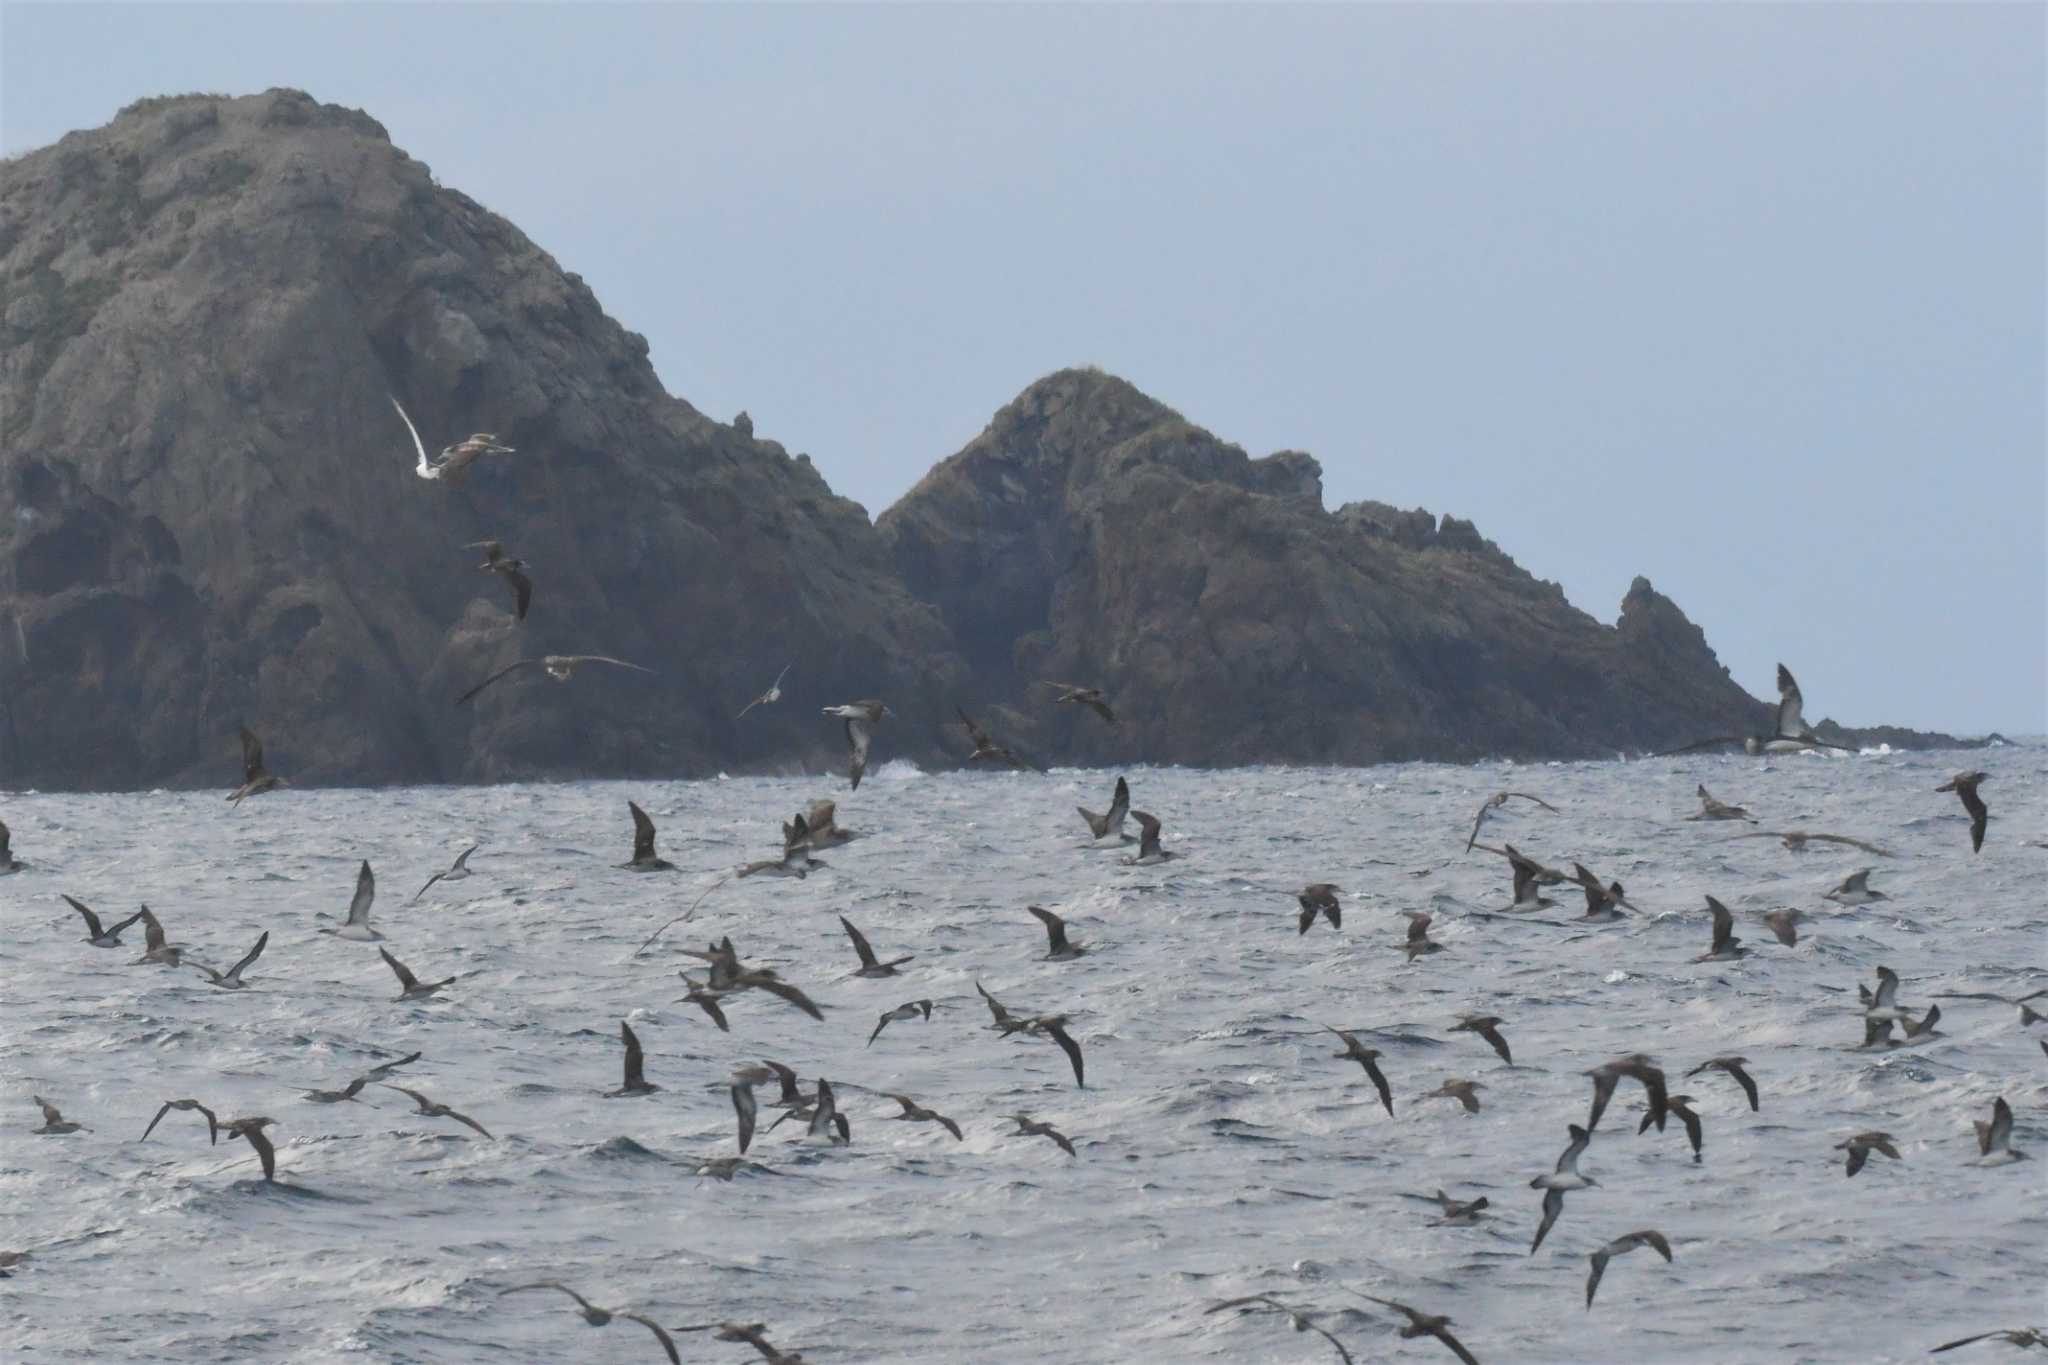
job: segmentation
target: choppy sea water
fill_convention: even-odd
[[[1322,1361],[1336,1353],[1277,1317],[1202,1313],[1216,1299],[1268,1291],[1318,1315],[1360,1361],[1452,1359],[1349,1290],[1439,1311],[1480,1361],[1883,1361],[2047,1315],[2048,1055],[2010,1005],[1945,999],[1940,1039],[1900,1052],[1863,1054],[1854,987],[1888,964],[1916,1009],[1941,990],[2022,993],[2048,985],[2048,791],[2048,749],[2028,744],[1980,753],[1346,770],[1129,771],[1136,806],[1160,815],[1175,862],[1127,867],[1128,848],[1090,848],[1074,805],[1106,806],[1114,773],[927,774],[890,762],[852,794],[836,779],[276,792],[231,809],[216,794],[11,795],[0,806],[28,872],[1,879],[0,1247],[34,1253],[0,1288],[0,1354],[31,1361],[660,1361],[654,1337],[633,1322],[588,1328],[563,1296],[497,1291],[546,1278],[667,1324],[754,1320],[810,1362]],[[1481,837],[1623,881],[1641,918],[1575,931],[1473,916],[1508,900],[1504,861],[1462,848],[1478,801],[1503,786],[1544,796],[1559,815],[1513,803]],[[1679,1123],[1637,1136],[1641,1090],[1625,1080],[1580,1166],[1593,1178],[1531,1257],[1544,1174],[1589,1106],[1587,1068],[1636,1049],[1653,1053],[1705,1117],[1705,1161],[1694,1165]],[[763,1130],[748,1155],[770,1169],[722,1182],[694,1172],[736,1146],[727,1075],[763,1057],[833,1081],[854,1142],[828,1149]],[[248,991],[216,991],[195,971],[131,965],[141,947],[92,948],[60,891],[115,917],[146,901],[194,956],[223,968],[269,930]],[[681,997],[682,949],[724,935],[827,1007],[821,1024],[757,992],[728,1000],[729,1035]],[[780,820],[821,795],[860,836],[808,879],[729,881],[644,955],[635,946],[743,860],[772,856]],[[364,857],[379,877],[375,924],[421,977],[461,976],[434,1002],[403,1005],[374,945],[333,939]],[[491,1141],[372,1085],[358,1104],[314,1105],[299,1096],[416,1049],[424,1058],[394,1078],[480,1120]],[[1749,827],[1688,822],[1698,781],[1777,828],[1849,833],[1897,855],[1726,838]],[[177,1111],[137,1142],[162,1100],[192,1096],[227,1116],[272,1115],[281,1182],[266,1187],[250,1148]],[[1082,1090],[1051,1043],[990,1033],[976,981],[1021,1013],[1067,1013],[1088,1061]],[[1931,789],[1962,764],[1989,770],[1990,838],[1972,857],[1961,807]],[[2035,1161],[1980,1168],[1972,1127],[2002,1094]],[[1670,1236],[1674,1265],[1644,1250],[1612,1263],[1591,1313],[1583,1302],[1589,1252],[1640,1227]],[[1320,1025],[1379,1030],[1395,1117]],[[651,812],[675,875],[629,874],[629,797]],[[1317,880],[1344,888],[1344,928],[1296,934],[1294,891]],[[1450,1229],[1402,1195],[1436,1190],[1491,1199],[1491,1221]],[[1708,892],[1736,909],[1748,959],[1706,964]],[[622,1018],[644,1041],[654,1097],[601,1099],[620,1084]],[[896,979],[855,979],[842,913],[887,957],[916,954]],[[1875,1127],[1901,1150],[1847,1181],[1834,1142]],[[1729,1077],[1680,1073],[1725,1053],[1746,1054],[1763,1093],[1754,1115]],[[1502,1015],[1516,1066],[1450,1026],[1462,1011]],[[1087,956],[1051,963],[1031,902],[1063,913]],[[1821,894],[1863,865],[1890,901],[1839,909]],[[1445,951],[1407,962],[1402,910],[1430,911]],[[881,1090],[908,1093],[965,1129],[892,1122]],[[1455,1076],[1483,1081],[1481,1113],[1418,1096]],[[1791,950],[1752,917],[1788,905],[1811,916]],[[755,1360],[749,1346],[681,1336],[685,1361]],[[1071,1135],[1079,1157],[1010,1131],[1023,1110]],[[937,1009],[865,1043],[880,1011],[922,997]],[[473,840],[472,877],[407,899]],[[90,1131],[42,1138],[33,1093]]]

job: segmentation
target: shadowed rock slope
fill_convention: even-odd
[[[905,584],[940,611],[972,670],[970,686],[989,723],[1047,758],[1202,763],[1281,761],[1357,763],[1489,756],[1597,756],[1667,747],[1709,735],[1768,730],[1773,711],[1738,687],[1679,608],[1638,577],[1610,627],[1568,604],[1559,586],[1535,579],[1466,522],[1364,502],[1325,511],[1318,463],[1295,451],[1254,460],[1118,379],[1095,371],[1065,370],[1031,385],[965,448],[942,463],[878,521]],[[1101,684],[1120,708],[1114,729],[1074,707],[1053,707],[1041,679]]]
[[[252,97],[153,99],[0,168],[0,421],[0,782],[103,787],[238,780],[237,723],[265,734],[273,770],[303,781],[483,780],[542,775],[703,773],[724,765],[844,761],[841,735],[816,705],[881,694],[905,710],[937,715],[963,668],[936,613],[904,593],[862,508],[833,494],[811,464],[662,392],[641,339],[605,316],[589,289],[503,219],[435,181],[367,116],[278,90]],[[402,399],[431,451],[476,430],[495,432],[519,453],[483,461],[460,486],[421,480],[388,394]],[[459,709],[452,698],[505,663],[546,652],[612,654],[654,667],[657,677],[593,669],[561,687],[526,671]],[[514,625],[505,588],[462,543],[491,536],[531,563],[537,590],[528,622]],[[793,660],[789,696],[733,727],[732,713]]]

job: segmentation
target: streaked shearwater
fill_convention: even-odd
[[[557,1290],[567,1295],[577,1303],[583,1318],[587,1324],[600,1327],[608,1325],[614,1318],[634,1321],[648,1328],[658,1340],[673,1365],[681,1365],[680,1355],[674,1341],[665,1328],[646,1316],[622,1310],[601,1308],[592,1304],[571,1288],[557,1281],[542,1281],[510,1287],[500,1291],[500,1297],[514,1293],[535,1290]]]
[[[427,998],[458,979],[453,976],[436,982],[424,983],[418,980],[409,968],[385,949],[379,948],[380,955],[397,977],[401,987],[401,995],[395,999],[401,1001]]]
[[[453,1119],[471,1128],[490,1140],[494,1136],[474,1119],[456,1111],[446,1105],[432,1100],[421,1092],[383,1083],[383,1088],[393,1089],[413,1099],[417,1106],[416,1113],[427,1117],[443,1117]]]
[[[1217,1303],[1204,1310],[1205,1315],[1236,1309],[1246,1313],[1272,1312],[1284,1315],[1290,1322],[1296,1332],[1313,1331],[1324,1337],[1338,1352],[1343,1365],[1354,1365],[1353,1358],[1348,1350],[1336,1336],[1313,1321],[1305,1311],[1293,1307],[1270,1295],[1260,1294],[1235,1298]]]
[[[1884,1132],[1872,1131],[1855,1135],[1836,1145],[1834,1150],[1847,1151],[1846,1175],[1853,1178],[1866,1164],[1870,1152],[1874,1150],[1896,1161],[1901,1160],[1890,1135]]]
[[[1762,914],[1761,921],[1768,926],[1780,943],[1787,947],[1796,946],[1799,937],[1797,925],[1805,918],[1802,912],[1793,906]]]
[[[184,949],[182,945],[172,944],[168,942],[162,926],[146,904],[141,906],[138,915],[143,924],[146,938],[144,955],[136,960],[136,964],[153,963],[173,967],[181,966]]]
[[[1048,934],[1049,949],[1045,959],[1056,961],[1071,960],[1084,954],[1087,950],[1086,946],[1071,943],[1067,936],[1065,921],[1056,913],[1036,905],[1029,905],[1026,909],[1043,924]]]
[[[1748,1058],[1741,1056],[1723,1056],[1713,1058],[1687,1072],[1686,1077],[1698,1075],[1710,1069],[1723,1071],[1734,1079],[1742,1088],[1753,1112],[1759,1111],[1759,1097],[1758,1088],[1754,1080],[1744,1068],[1748,1065]]]
[[[1019,1113],[1010,1116],[1018,1126],[1014,1135],[1043,1137],[1052,1141],[1070,1157],[1077,1157],[1077,1152],[1071,1140],[1048,1123],[1039,1121],[1026,1114]]]
[[[1325,1029],[1340,1038],[1345,1049],[1337,1054],[1331,1054],[1333,1058],[1357,1061],[1373,1083],[1389,1116],[1393,1116],[1394,1110],[1389,1083],[1377,1064],[1377,1060],[1382,1054],[1379,1050],[1365,1047],[1353,1033],[1325,1025]]]
[[[1627,898],[1621,883],[1617,881],[1603,884],[1599,878],[1581,863],[1573,862],[1573,881],[1581,888],[1586,900],[1586,908],[1577,923],[1609,923],[1618,922],[1625,918],[1622,907],[1634,908]]]
[[[749,702],[734,719],[741,719],[753,709],[760,706],[770,705],[780,700],[782,695],[781,685],[792,664],[786,664],[769,688]]]
[[[103,928],[102,923],[96,913],[86,905],[67,894],[60,894],[62,899],[85,920],[88,931],[87,942],[96,947],[111,948],[121,946],[120,934],[127,928],[142,918],[141,910],[109,928]]]
[[[917,1000],[900,1005],[880,1015],[878,1021],[865,1046],[870,1046],[889,1023],[921,1017],[926,1021],[930,1019],[934,1003],[929,1000]]]
[[[897,975],[898,966],[913,960],[914,955],[908,955],[885,962],[879,962],[866,937],[842,914],[839,919],[861,963],[853,976],[865,978],[879,978]]]
[[[415,446],[418,459],[415,471],[421,479],[444,480],[452,485],[460,481],[472,463],[484,455],[516,453],[514,448],[501,444],[495,433],[474,433],[466,439],[443,448],[435,460],[429,461],[416,428],[395,395],[390,400],[406,426]]]
[[[1073,703],[1083,705],[1094,711],[1105,722],[1112,725],[1116,724],[1116,718],[1101,688],[1068,683],[1042,681],[1042,685],[1056,689],[1062,694],[1055,699],[1056,704]]]
[[[242,978],[242,973],[262,955],[267,945],[268,933],[266,929],[247,954],[225,973],[218,972],[204,964],[195,962],[189,963],[207,976],[210,984],[223,989],[236,990],[244,989],[248,984]]]
[[[1654,1230],[1642,1230],[1627,1234],[1605,1245],[1591,1254],[1591,1267],[1586,1288],[1586,1309],[1590,1310],[1597,1290],[1611,1258],[1647,1246],[1655,1250],[1669,1263],[1673,1260],[1671,1248],[1664,1235]]]
[[[1429,913],[1413,911],[1400,911],[1409,920],[1406,935],[1400,946],[1411,963],[1417,956],[1443,951],[1443,945],[1428,937],[1428,930],[1434,918]]]
[[[2038,1346],[2048,1350],[2048,1335],[2039,1328],[2003,1329],[1978,1334],[1944,1344],[1930,1349],[1930,1354],[1949,1351],[1981,1341],[1999,1340],[2007,1344],[2025,1348]]]
[[[1123,826],[1130,806],[1130,794],[1126,779],[1120,775],[1115,785],[1112,801],[1107,812],[1098,814],[1083,807],[1076,808],[1083,817],[1091,831],[1092,836],[1096,841],[1115,833],[1123,842],[1129,842],[1129,837],[1123,834]]]
[[[30,1132],[40,1135],[68,1135],[84,1130],[84,1125],[66,1120],[56,1107],[39,1095],[33,1095],[32,1099],[41,1111],[44,1122],[42,1126]]]
[[[1468,839],[1467,852],[1471,851],[1476,843],[1476,838],[1489,813],[1504,806],[1509,799],[1517,798],[1529,801],[1553,813],[1558,813],[1555,807],[1535,796],[1521,792],[1501,791],[1488,798],[1478,810]]]
[[[1441,1214],[1438,1225],[1447,1226],[1471,1226],[1487,1216],[1485,1211],[1490,1207],[1490,1200],[1484,1196],[1468,1201],[1460,1201],[1449,1196],[1441,1188],[1430,1195],[1402,1193],[1401,1197],[1415,1201],[1436,1204]]]
[[[2026,1159],[2027,1153],[2011,1146],[2012,1111],[2006,1100],[2001,1096],[1994,1100],[1993,1115],[1991,1121],[1973,1120],[1980,1150],[1980,1165],[2004,1164]]]
[[[276,1121],[268,1117],[253,1116],[233,1119],[221,1124],[220,1131],[231,1137],[240,1137],[246,1139],[260,1160],[265,1182],[275,1182],[276,1164],[274,1146],[262,1130]]]
[[[1399,1329],[1399,1335],[1404,1339],[1413,1339],[1425,1336],[1435,1337],[1466,1365],[1479,1365],[1477,1359],[1448,1330],[1453,1320],[1448,1316],[1427,1314],[1406,1304],[1361,1293],[1360,1297],[1396,1310],[1408,1319],[1407,1325]]]
[[[28,864],[15,859],[11,853],[11,832],[4,821],[0,821],[0,875],[13,874],[26,868]]]
[[[264,764],[263,742],[245,725],[238,728],[244,763],[244,779],[241,785],[227,796],[227,800],[237,805],[245,798],[271,791],[288,784],[282,779],[270,774]]]
[[[962,708],[956,707],[956,711],[974,746],[969,756],[969,762],[984,761],[1000,762],[1019,769],[1031,769],[1042,772],[1043,768],[1004,745],[997,743],[990,733],[976,723]]]
[[[1497,1027],[1505,1021],[1499,1017],[1488,1015],[1461,1015],[1458,1023],[1453,1026],[1451,1031],[1465,1031],[1474,1033],[1486,1041],[1506,1064],[1513,1065],[1509,1044]]]
[[[1730,837],[1722,843],[1755,838],[1777,838],[1788,852],[1804,853],[1809,842],[1828,842],[1854,847],[1878,856],[1894,857],[1890,851],[1854,838],[1834,834],[1793,830],[1789,831],[1758,831]]]
[[[882,701],[869,699],[822,709],[822,714],[842,718],[849,751],[849,771],[852,790],[857,790],[867,766],[869,751],[875,727],[886,717],[895,714]]]
[[[1620,1078],[1627,1077],[1637,1080],[1648,1094],[1652,1119],[1661,1133],[1664,1129],[1668,1101],[1665,1075],[1646,1054],[1637,1053],[1616,1059],[1584,1073],[1594,1080],[1594,1095],[1586,1130],[1590,1132],[1596,1129]]]
[[[1296,896],[1299,906],[1298,935],[1305,935],[1321,912],[1333,930],[1341,930],[1341,907],[1338,897],[1338,889],[1334,884],[1316,883],[1308,886]]]
[[[1694,1163],[1698,1165],[1702,1161],[1703,1138],[1703,1123],[1698,1113],[1690,1108],[1692,1097],[1682,1094],[1667,1095],[1667,1110],[1680,1117],[1693,1154]],[[1652,1111],[1646,1109],[1638,1128],[1638,1133],[1645,1133],[1651,1127],[1654,1117]]]
[[[940,1113],[920,1105],[909,1096],[890,1092],[882,1092],[883,1097],[900,1105],[901,1113],[884,1116],[888,1119],[916,1122],[930,1122],[937,1123],[952,1135],[957,1141],[964,1140],[963,1132],[957,1122]]]
[[[628,1022],[621,1020],[620,1035],[624,1050],[622,1087],[606,1094],[606,1098],[647,1095],[658,1091],[662,1088],[649,1082],[644,1077],[644,1053],[640,1041]]]
[[[1833,890],[1825,893],[1824,898],[1845,905],[1856,905],[1889,899],[1885,893],[1868,888],[1868,879],[1874,869],[1866,868],[1848,876]]]
[[[567,682],[581,664],[602,664],[652,674],[654,670],[631,662],[607,656],[579,655],[547,655],[538,658],[518,660],[494,673],[456,698],[456,705],[467,704],[483,691],[498,681],[521,669],[537,667],[542,669],[548,677],[558,682]]]
[[[1570,1143],[1558,1159],[1553,1173],[1536,1177],[1530,1183],[1530,1187],[1544,1190],[1543,1215],[1530,1250],[1531,1256],[1535,1253],[1562,1212],[1565,1192],[1598,1186],[1598,1181],[1578,1173],[1577,1164],[1590,1139],[1590,1130],[1569,1124]]]
[[[465,879],[473,874],[467,865],[469,857],[481,846],[473,843],[458,855],[449,869],[435,874],[424,884],[412,899],[413,904],[417,902],[425,892],[438,882]]]
[[[1701,803],[1701,810],[1684,818],[1689,821],[1743,820],[1754,822],[1754,817],[1744,808],[1723,803],[1712,796],[1702,784],[1697,784],[1696,793]]]
[[[1695,963],[1711,961],[1732,961],[1746,955],[1748,950],[1741,946],[1741,939],[1733,934],[1734,918],[1728,907],[1709,894],[1705,899],[1712,916],[1712,937],[1709,951],[1692,959]]]
[[[1990,775],[1980,771],[1956,773],[1948,781],[1936,788],[1936,792],[1955,792],[1970,817],[1970,831],[1973,853],[1980,851],[1989,819],[1988,808],[1978,792],[1978,785]]]
[[[532,580],[523,572],[528,566],[523,559],[506,556],[501,543],[495,539],[467,544],[464,548],[479,548],[485,551],[485,562],[477,568],[498,574],[513,593],[515,608],[515,620],[522,622],[526,618],[533,591]]]
[[[1478,1113],[1482,1107],[1476,1091],[1485,1087],[1483,1082],[1467,1079],[1450,1079],[1443,1082],[1437,1090],[1420,1095],[1417,1099],[1450,1098],[1458,1100],[1468,1113]]]
[[[675,871],[674,865],[659,857],[655,851],[656,828],[644,810],[630,799],[628,803],[634,829],[633,857],[621,867],[638,872]]]
[[[1714,737],[1657,753],[1653,757],[1672,756],[1726,743],[1741,743],[1746,753],[1756,755],[1795,752],[1809,748],[1828,748],[1853,753],[1848,746],[1821,740],[1803,720],[1803,698],[1796,682],[1781,662],[1777,667],[1776,681],[1780,700],[1773,734],[1767,736],[1741,735]]]
[[[1125,859],[1126,863],[1133,865],[1152,865],[1172,859],[1180,855],[1162,849],[1160,841],[1161,825],[1159,820],[1148,812],[1135,810],[1129,813],[1139,823],[1141,832],[1139,853],[1135,858]]]
[[[339,928],[320,928],[321,933],[356,941],[380,941],[384,936],[370,927],[369,918],[375,895],[375,879],[368,860],[361,860],[356,886],[345,923]]]
[[[139,1141],[147,1141],[154,1129],[166,1114],[173,1110],[194,1111],[204,1116],[209,1125],[210,1145],[217,1144],[220,1126],[216,1114],[198,1101],[190,1098],[166,1101],[153,1117]]]

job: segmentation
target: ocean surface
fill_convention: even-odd
[[[1451,1361],[1436,1340],[1403,1341],[1371,1294],[1448,1315],[1481,1362],[1908,1361],[1957,1336],[2048,1320],[2048,1030],[1997,1001],[1942,1000],[1942,1038],[1886,1054],[1863,1053],[1855,987],[1888,964],[1916,1010],[1941,991],[2024,993],[2047,985],[2048,750],[1370,769],[1128,770],[1136,807],[1159,814],[1174,862],[1128,867],[1129,848],[1091,847],[1074,806],[1106,807],[1114,772],[923,774],[885,754],[857,793],[840,777],[273,793],[230,808],[217,793],[0,796],[25,873],[0,879],[0,1248],[34,1253],[0,1288],[0,1357],[31,1362],[646,1362],[665,1358],[640,1324],[588,1327],[563,1295],[498,1291],[544,1278],[671,1326],[737,1319],[811,1362],[1316,1362],[1337,1353],[1277,1315],[1204,1314],[1215,1300],[1269,1291],[1316,1316],[1361,1361]],[[1543,796],[1559,814],[1514,801],[1481,837],[1621,880],[1641,916],[1590,930],[1479,917],[1509,900],[1505,861],[1463,846],[1479,801],[1502,787]],[[1633,1050],[1652,1053],[1705,1118],[1704,1161],[1694,1164],[1679,1122],[1638,1136],[1642,1089],[1624,1080],[1580,1165],[1599,1187],[1574,1193],[1540,1252],[1529,1255],[1546,1174],[1589,1109],[1588,1068]],[[764,1103],[749,1170],[726,1182],[696,1172],[736,1148],[727,1076],[763,1057],[833,1081],[853,1143],[821,1148]],[[728,999],[729,1035],[681,997],[685,949],[725,936],[826,1006],[822,1024],[758,991]],[[145,901],[195,957],[224,969],[269,931],[246,991],[215,990],[195,970],[140,966],[141,926],[117,950],[91,947],[61,891],[114,919]],[[857,838],[806,880],[719,878],[777,850],[779,821],[826,795]],[[460,977],[430,1003],[403,1003],[375,945],[334,939],[365,857],[379,879],[374,924],[421,978]],[[194,1096],[222,1116],[273,1116],[280,1182],[266,1186],[251,1148],[176,1110],[138,1142],[162,1100]],[[415,1049],[424,1057],[392,1078],[478,1119],[494,1141],[371,1084],[354,1103],[302,1099]],[[1087,1059],[1084,1090],[1049,1040],[991,1033],[977,981],[1018,1013],[1065,1013]],[[1990,837],[1974,857],[1958,801],[1932,789],[1960,766],[1989,771]],[[1979,1167],[1972,1125],[2003,1094],[2030,1162]],[[1661,1229],[1676,1254],[1617,1257],[1587,1311],[1588,1253],[1639,1228]],[[629,797],[651,812],[674,875],[629,874]],[[1323,1026],[1376,1031],[1394,1117]],[[1296,890],[1326,880],[1343,888],[1343,929],[1296,934]],[[1900,1154],[1845,1180],[1838,1140],[1868,1128],[1894,1134]],[[1748,958],[1707,964],[1709,892],[1735,909]],[[621,1081],[620,1020],[644,1041],[653,1097],[604,1099]],[[1834,831],[1885,846],[1893,858],[1826,844],[1795,854],[1747,829]],[[895,979],[855,979],[843,913],[885,957],[916,954]],[[1401,1194],[1488,1196],[1491,1219],[1456,1229]],[[1730,1077],[1682,1072],[1730,1052],[1748,1056],[1763,1102],[1753,1115]],[[1030,903],[1064,914],[1085,957],[1051,963]],[[1463,1011],[1502,1015],[1516,1066],[1452,1025]],[[1699,781],[1762,824],[1688,823]],[[1863,866],[1889,901],[1841,909],[1821,895]],[[1429,911],[1444,951],[1407,961],[1401,911]],[[890,1121],[883,1090],[909,1094],[965,1129]],[[684,1361],[754,1361],[750,1347],[681,1335]],[[1421,1095],[1456,1076],[1482,1081],[1480,1113]],[[1753,917],[1786,906],[1811,917],[1790,950]],[[1054,1123],[1079,1154],[1012,1132],[1017,1111]],[[880,1012],[923,997],[936,1009],[866,1042]],[[472,878],[411,895],[473,841]],[[39,1137],[38,1093],[89,1131]],[[702,895],[694,915],[636,957],[635,948]],[[1551,920],[1578,915],[1583,899],[1565,886]],[[1992,1342],[1954,1358],[2009,1358]]]

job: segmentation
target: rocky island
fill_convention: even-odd
[[[676,776],[840,766],[844,743],[819,705],[882,696],[896,712],[877,750],[927,763],[965,757],[956,703],[1046,761],[1209,764],[1605,756],[1768,723],[1769,709],[1737,687],[1680,609],[1638,578],[1611,627],[1577,609],[1466,522],[1364,502],[1325,510],[1317,461],[1296,451],[1254,459],[1108,374],[1070,369],[1036,381],[877,521],[832,490],[812,462],[664,392],[641,338],[607,317],[586,285],[506,221],[436,181],[367,115],[279,89],[255,96],[156,98],[0,167],[0,444],[0,785],[87,788],[234,784],[241,722],[266,735],[271,768],[302,784]],[[394,396],[432,449],[485,430],[517,448],[458,482],[420,480]],[[617,655],[655,671],[586,670],[561,687],[528,670],[459,708],[454,697],[509,662],[549,653]],[[526,622],[467,543],[496,538],[531,565],[538,588]],[[1099,683],[1120,703],[1117,726],[1051,703],[1043,678]],[[733,715],[790,664],[784,703]]]

